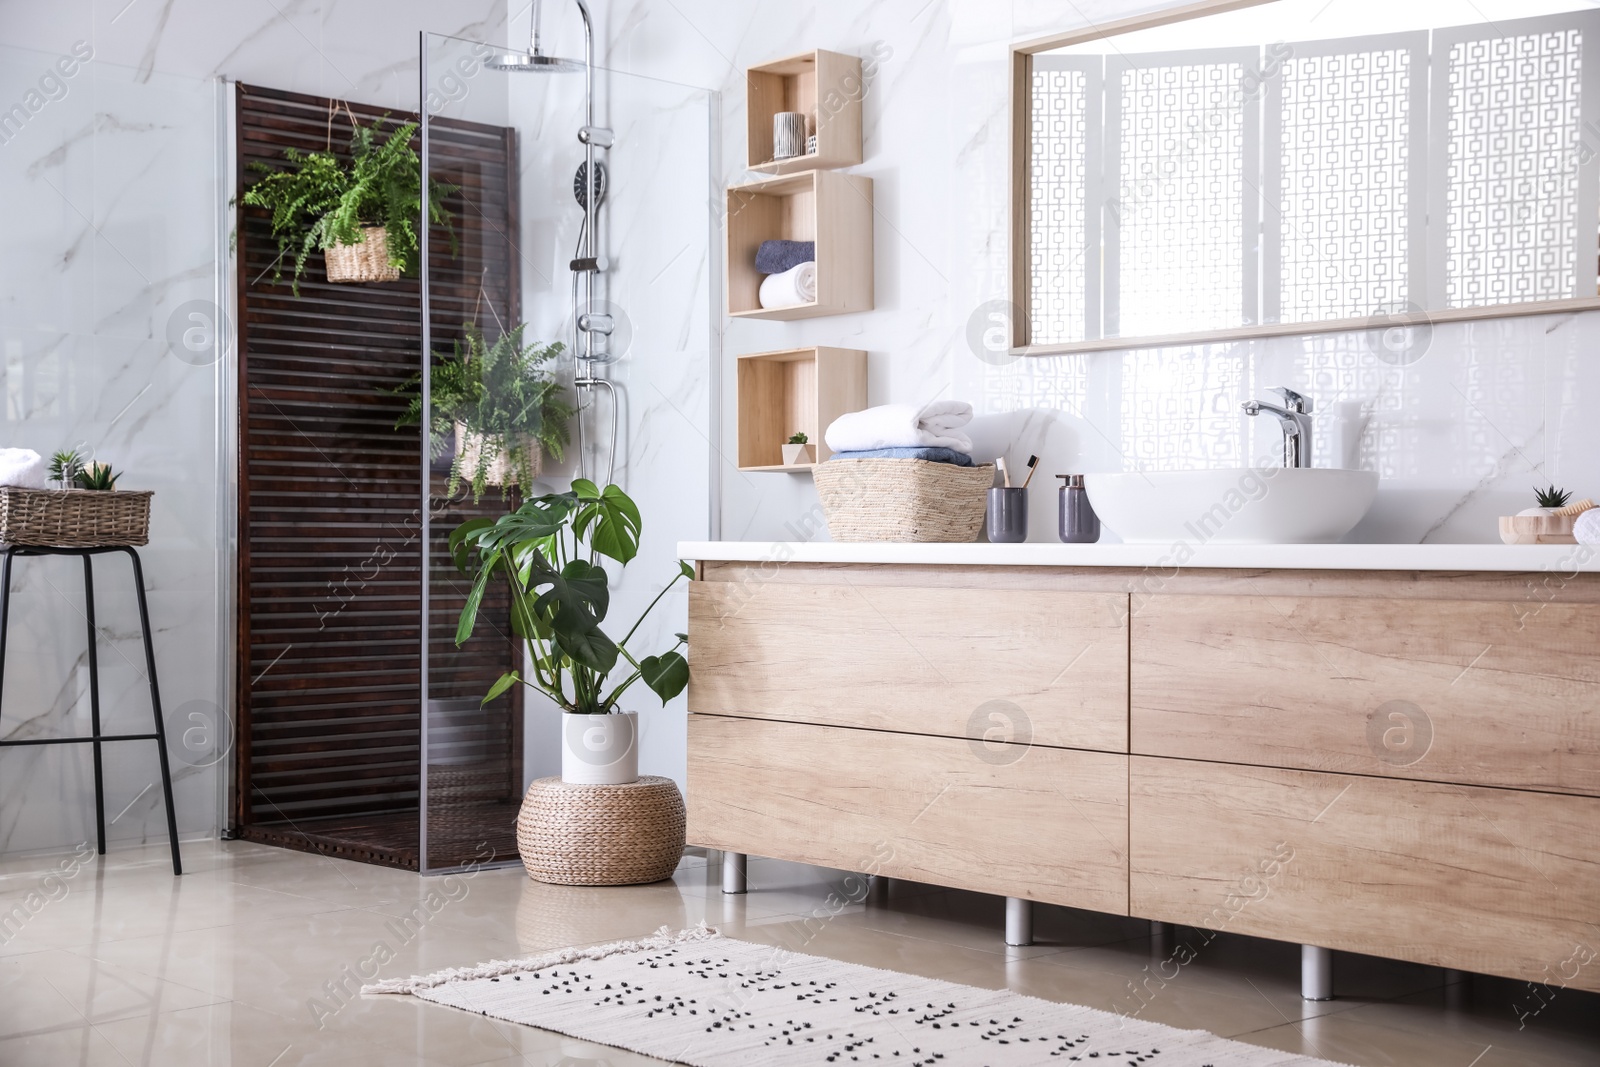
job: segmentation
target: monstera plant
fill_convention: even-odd
[[[456,566],[473,581],[459,621],[456,642],[463,645],[473,633],[482,600],[491,582],[503,580],[510,593],[512,629],[526,645],[528,676],[517,670],[502,674],[484,698],[485,704],[520,683],[544,693],[570,715],[602,715],[621,710],[617,702],[640,680],[665,703],[686,688],[690,669],[681,651],[688,639],[681,632],[667,651],[639,657],[629,646],[641,625],[679,579],[694,577],[685,563],[618,640],[606,633],[611,582],[601,557],[626,565],[637,555],[641,525],[639,509],[620,487],[612,483],[602,490],[586,479],[575,479],[569,492],[541,495],[498,519],[480,518],[467,521],[450,534],[449,545]]]

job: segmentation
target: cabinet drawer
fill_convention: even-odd
[[[999,753],[963,740],[693,714],[689,715],[687,787],[688,841],[698,845],[1121,914],[1127,914],[1127,756],[1115,754],[1022,746]]]
[[[1123,752],[1127,750],[1127,636],[1125,595],[1014,590],[701,581],[690,589],[691,711],[957,737],[988,736],[1025,743]]]
[[[1130,765],[1130,911],[1137,916],[1540,982],[1600,990],[1600,801],[1594,798],[1133,756]]]
[[[1130,740],[1132,751],[1143,754],[1600,795],[1600,607],[1548,604],[1533,613],[1526,602],[1249,596],[1160,596],[1144,604],[1132,619]]]

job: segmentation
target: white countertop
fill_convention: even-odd
[[[1514,546],[1487,544],[1204,545],[1193,549],[1191,559],[1180,559],[1174,546],[1123,544],[1072,545],[1055,543],[996,544],[980,543],[868,543],[717,541],[683,541],[677,546],[681,559],[713,561],[1147,568],[1189,567],[1243,569],[1357,570],[1600,573],[1600,545]]]

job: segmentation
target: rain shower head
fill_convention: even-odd
[[[579,72],[585,71],[585,63],[581,60],[576,60],[537,54],[510,52],[497,54],[485,62],[485,66],[493,70],[508,72],[558,73]]]
[[[506,52],[497,54],[484,63],[490,69],[507,72],[560,73],[586,71],[590,69],[593,52],[591,19],[585,0],[576,0],[584,25],[588,60],[576,60],[544,55],[540,42],[541,0],[533,0],[531,14],[530,48],[528,53]]]

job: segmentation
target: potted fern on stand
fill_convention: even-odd
[[[562,710],[562,773],[560,779],[539,779],[530,787],[517,825],[524,863],[534,878],[571,884],[622,884],[667,878],[682,855],[684,822],[682,798],[671,779],[638,776],[637,712],[623,709],[624,698],[641,682],[665,704],[685,689],[689,676],[684,633],[664,652],[641,656],[628,646],[650,614],[680,579],[694,576],[685,563],[618,640],[606,632],[611,580],[601,558],[626,566],[637,554],[642,523],[635,503],[615,484],[600,490],[592,481],[575,479],[569,492],[541,495],[499,519],[471,519],[450,533],[449,546],[456,566],[473,580],[455,635],[459,646],[472,636],[482,599],[490,581],[505,581],[510,593],[512,630],[525,646],[525,668],[502,674],[484,698],[487,703],[520,683],[545,695]]]

